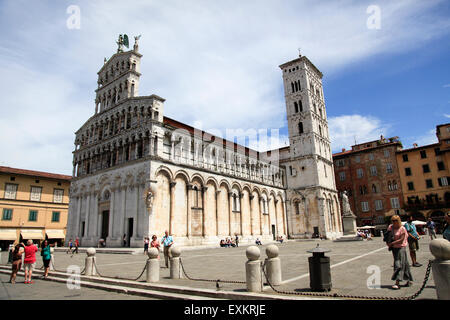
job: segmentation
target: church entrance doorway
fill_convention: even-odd
[[[276,240],[276,228],[274,224],[272,224],[272,230],[273,240]]]
[[[127,240],[127,244],[126,242],[127,247],[130,247],[130,240],[132,236],[133,238],[133,229],[134,219],[132,218],[128,218],[128,227]]]
[[[108,236],[109,226],[109,210],[105,210],[103,211],[102,212],[102,223],[101,234],[101,238],[105,240]]]

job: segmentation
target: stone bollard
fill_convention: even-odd
[[[149,259],[147,260],[146,267],[146,282],[157,282],[159,281],[159,277],[160,263],[158,258],[159,254],[159,252],[157,248],[150,248],[148,251],[148,255]]]
[[[435,239],[430,242],[429,247],[431,252],[436,259],[432,262],[432,271],[436,289],[437,297],[440,300],[450,300],[450,242],[445,239]]]
[[[259,260],[260,254],[260,249],[255,246],[251,246],[246,249],[246,255],[248,259],[246,263],[246,277],[247,291],[252,292],[262,292],[262,284],[261,265],[261,261]]]
[[[169,250],[170,262],[170,278],[173,279],[179,279],[183,278],[182,273],[180,262],[181,249],[177,247],[173,246],[171,246]]]
[[[95,263],[95,256],[96,252],[95,248],[91,247],[92,248],[88,248],[86,251],[87,256],[85,260],[85,275],[88,276],[94,276],[97,274],[95,268],[94,261]]]
[[[267,277],[270,283],[275,286],[281,285],[282,279],[281,266],[281,262],[279,257],[279,250],[278,246],[271,244],[273,245],[269,245],[266,249],[266,254],[268,258],[266,260],[266,271]]]
[[[52,246],[50,249],[51,257],[49,265],[49,270],[51,271],[55,271],[54,262],[54,249]]]

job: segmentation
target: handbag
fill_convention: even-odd
[[[388,244],[394,241],[394,234],[392,230],[392,227],[391,230],[386,231],[384,234],[383,241],[387,243],[385,244]],[[389,247],[388,250],[391,251],[392,249],[392,247]]]

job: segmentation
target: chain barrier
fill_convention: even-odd
[[[188,280],[197,281],[211,282],[215,282],[217,286],[221,283],[243,284],[247,284],[246,283],[245,281],[236,281],[228,280],[214,279],[210,279],[194,278],[190,277],[187,273],[182,262],[181,256],[180,258],[180,263],[184,274]]]
[[[344,298],[348,299],[361,300],[413,300],[417,298],[422,292],[425,287],[427,282],[429,278],[431,267],[432,262],[433,261],[429,260],[424,280],[420,289],[416,293],[411,296],[407,297],[381,297],[383,296],[377,297],[375,296],[371,297],[363,296],[345,295],[336,293],[330,294],[325,293],[307,292],[285,291],[276,289],[270,282],[266,273],[266,260],[261,266],[262,271],[266,279],[267,284],[270,286],[273,291],[280,294],[291,295],[299,295],[321,297]]]
[[[134,281],[138,281],[142,276],[147,268],[147,262],[145,265],[142,271],[138,277],[133,279],[129,278],[122,277],[118,276],[110,277],[112,276],[105,276],[100,273],[98,269],[98,267],[96,263],[96,261],[94,258],[94,266],[95,270],[100,277],[105,278],[116,279]]]

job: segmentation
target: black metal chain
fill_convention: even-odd
[[[100,273],[96,264],[96,260],[94,258],[94,267],[97,273],[100,277],[114,279],[126,280],[133,281],[138,281],[142,276],[147,268],[147,262],[145,265],[142,271],[138,277],[133,279],[129,278],[122,277],[118,276],[110,277],[112,276],[105,276]]]
[[[180,259],[180,263],[184,274],[188,280],[197,281],[210,282],[214,282],[218,284],[221,282],[224,283],[243,284],[247,284],[246,283],[245,281],[236,281],[228,280],[214,279],[210,279],[194,278],[190,277],[187,273],[182,262],[181,256]]]
[[[362,296],[344,295],[336,293],[332,294],[323,293],[307,292],[285,291],[276,289],[270,282],[266,273],[266,262],[260,266],[263,272],[267,282],[273,291],[280,294],[291,295],[300,295],[321,297],[325,297],[342,298],[360,300],[412,300],[418,297],[422,292],[429,278],[431,267],[432,262],[430,259],[429,261],[423,283],[421,287],[414,295],[407,297],[372,297]]]

